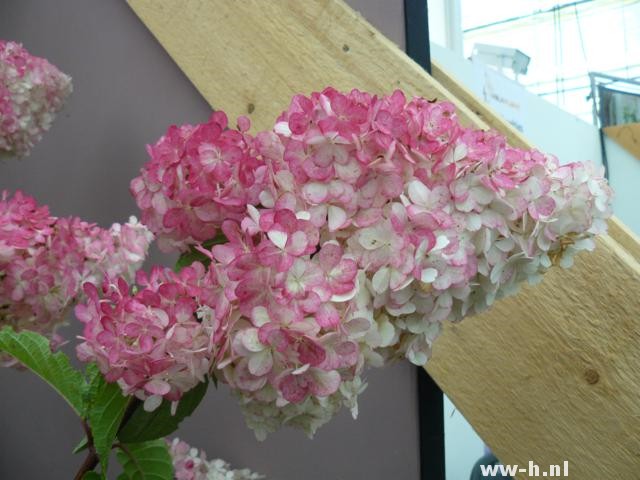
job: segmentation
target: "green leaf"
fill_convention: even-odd
[[[83,480],[99,480],[102,478],[101,477],[97,472],[93,471],[88,471],[90,472],[85,473],[83,477],[82,476]]]
[[[208,266],[210,263],[210,258],[205,255],[193,246],[190,246],[189,250],[181,254],[176,263],[174,270],[177,272],[197,261],[201,262],[203,265]],[[202,243],[202,247],[209,250],[215,245],[227,243],[228,241],[224,234],[219,233],[215,238]]]
[[[71,453],[76,454],[88,448],[88,438],[85,436],[78,444]]]
[[[101,374],[97,364],[93,363],[88,364],[85,370],[85,374],[86,382],[83,386],[82,392],[83,402],[83,418],[87,419],[90,407],[99,387],[100,383],[97,379]]]
[[[142,405],[139,405],[127,423],[118,434],[119,441],[126,443],[132,443],[152,440],[167,436],[175,431],[184,418],[190,416],[205,396],[209,382],[206,381],[199,384],[183,396],[179,402],[174,416],[171,413],[171,402],[164,400],[160,406],[152,412],[145,411]]]
[[[10,327],[6,327],[0,331],[0,350],[12,355],[26,367],[39,376],[48,383],[65,399],[78,415],[82,417],[83,403],[82,391],[84,383],[82,373],[72,367],[68,358],[63,352],[52,353],[48,339],[34,332],[24,331],[17,333]]]
[[[211,262],[205,255],[191,247],[190,250],[180,255],[178,259],[174,268],[175,272],[180,272],[184,268],[188,266],[197,261],[201,262],[206,266]]]
[[[109,456],[115,439],[128,403],[130,399],[122,395],[121,390],[117,383],[107,383],[102,375],[99,375],[94,378],[90,387],[90,404],[88,414],[88,418],[92,433],[94,447],[100,460],[102,473],[104,479],[106,474],[108,466]]]
[[[123,472],[118,478],[118,480],[173,480],[173,476],[174,472],[172,462],[166,442],[162,439],[147,442],[127,444],[123,444],[117,451],[117,457],[123,468]]]

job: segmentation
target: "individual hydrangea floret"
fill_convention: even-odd
[[[32,55],[18,43],[0,40],[0,154],[22,157],[28,155],[33,147],[41,138],[43,133],[49,129],[56,114],[62,107],[72,90],[71,78],[44,59]]]
[[[11,325],[16,331],[27,330],[35,331],[50,338],[54,345],[61,342],[55,331],[65,321],[68,311],[82,298],[82,286],[84,282],[100,283],[104,274],[119,275],[132,279],[134,271],[142,265],[153,235],[133,218],[126,225],[115,224],[108,230],[75,218],[59,218],[51,216],[47,207],[38,205],[34,199],[18,191],[12,197],[5,191],[0,198],[0,326]],[[15,363],[9,359],[4,359],[2,364],[9,365]]]
[[[175,480],[257,480],[265,478],[264,476],[250,471],[249,469],[232,469],[229,463],[221,459],[207,460],[205,452],[192,447],[185,442],[175,437],[172,441],[167,441],[169,447],[169,451],[173,462]]]

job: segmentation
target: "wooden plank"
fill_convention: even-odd
[[[607,236],[598,240],[596,253],[579,257],[573,270],[551,270],[542,285],[525,289],[519,296],[499,302],[490,312],[456,325],[447,325],[427,369],[504,462],[526,464],[530,459],[542,465],[568,460],[572,478],[636,479],[640,458],[640,413],[637,398],[640,387],[640,353],[637,347],[640,336],[640,267],[630,252],[637,252],[637,241],[630,236],[626,249]],[[479,112],[483,120],[418,66],[341,1],[247,0],[240,2],[224,1],[129,0],[130,4],[212,106],[226,110],[231,116],[249,113],[257,129],[268,128],[294,93],[318,90],[329,84],[341,89],[359,88],[380,93],[400,88],[408,94],[451,100],[458,106],[463,123],[486,129],[491,123],[490,109]]]
[[[628,227],[617,218],[613,217],[608,221],[608,235],[612,238],[633,257],[636,261],[640,261],[640,238]]]
[[[525,465],[531,460],[540,465],[562,464],[565,459],[569,461],[570,479],[638,479],[640,462],[640,403],[638,399],[640,380],[640,265],[612,239],[606,236],[599,239],[595,252],[579,255],[572,270],[552,269],[540,285],[524,287],[518,295],[497,302],[490,311],[457,324],[447,324],[445,332],[435,344],[434,357],[427,368],[480,435],[503,462]]]
[[[636,158],[640,160],[640,123],[628,123],[628,124],[609,126],[603,129],[606,135],[625,149]]]
[[[293,94],[318,91],[329,85],[345,90],[355,88],[382,93],[401,89],[409,96],[419,95],[428,98],[447,99],[456,103],[462,123],[488,128],[464,104],[453,97],[417,64],[407,58],[399,48],[343,3],[327,0],[297,1],[293,0],[275,1],[254,0],[234,1],[212,0],[175,1],[159,0],[128,0],[132,7],[208,102],[215,108],[224,109],[232,121],[239,115],[249,115],[255,130],[270,128],[278,114],[287,107]]]

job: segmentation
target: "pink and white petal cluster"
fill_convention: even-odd
[[[357,334],[347,329],[350,303],[357,290],[357,268],[355,260],[344,254],[343,250],[335,240],[320,244],[319,232],[303,214],[277,208],[252,211],[242,222],[226,221],[221,228],[230,242],[213,247],[211,254],[215,270],[226,272],[225,293],[231,305],[226,332],[226,346],[215,366],[218,375],[246,400],[285,409],[287,404],[322,402],[339,391],[341,383],[351,380],[359,374],[364,362],[358,343]]]
[[[365,273],[367,280],[359,285],[371,294],[373,317],[394,340],[392,344],[378,349],[385,358],[403,356],[420,366],[426,362],[443,320],[456,320],[488,308],[495,299],[515,292],[522,281],[534,282],[553,264],[570,265],[573,255],[579,250],[593,248],[593,236],[606,230],[605,220],[611,215],[611,191],[599,170],[590,163],[559,165],[556,159],[537,152],[509,147],[501,135],[464,128],[458,123],[453,106],[446,102],[431,102],[418,98],[407,101],[401,92],[380,98],[355,90],[347,94],[329,88],[322,92],[294,97],[288,110],[278,118],[274,130],[284,147],[283,160],[295,178],[296,207],[309,212],[323,239],[337,240]]]
[[[327,423],[344,408],[349,409],[354,419],[358,416],[358,396],[365,390],[366,386],[361,377],[357,376],[352,380],[344,380],[337,391],[325,397],[310,396],[300,403],[290,403],[278,404],[272,400],[274,395],[269,395],[268,388],[260,399],[245,394],[236,390],[234,392],[244,416],[247,426],[253,430],[257,440],[264,440],[267,436],[285,426],[296,428],[305,432],[309,438],[313,437],[318,429]]]
[[[211,307],[212,283],[208,278],[210,274],[199,262],[176,272],[155,266],[149,275],[139,270],[136,280],[138,287],[132,288],[124,278],[111,278],[106,276],[100,289],[90,282],[83,284],[88,301],[75,307],[75,312],[78,319],[85,324],[82,336],[83,342],[77,346],[77,354],[81,361],[96,362],[108,382],[118,382],[126,395],[133,395],[144,401],[144,408],[152,412],[165,399],[176,403],[187,392],[206,379],[220,336],[220,325]]]
[[[142,222],[147,225],[156,236],[160,247],[163,251],[184,250],[191,244],[196,244],[213,238],[225,219],[239,219],[245,214],[247,205],[256,205],[260,203],[260,194],[271,181],[269,169],[263,158],[257,154],[254,139],[244,132],[248,127],[248,119],[239,119],[243,130],[228,129],[227,118],[223,112],[215,112],[206,123],[196,125],[172,126],[155,144],[146,147],[151,160],[145,164],[139,176],[132,180],[130,189],[142,213]]]
[[[47,207],[38,205],[34,199],[18,191],[12,197],[5,191],[0,198],[0,327],[9,325],[18,331],[23,330],[35,331],[51,338],[54,344],[60,341],[56,333],[57,328],[64,322],[69,311],[82,296],[82,284],[86,282],[99,283],[105,273],[133,278],[132,272],[142,265],[152,238],[151,232],[133,219],[125,225],[115,224],[107,230],[74,218],[59,218],[51,216]],[[14,363],[8,360],[2,363],[6,365]]]
[[[43,133],[49,129],[57,112],[61,109],[66,99],[72,90],[71,78],[59,70],[45,59],[31,55],[23,46],[15,42],[0,40],[0,154],[23,157],[29,154],[32,148],[41,138]]]
[[[152,152],[152,159],[131,187],[143,212],[143,219],[170,245],[181,247],[223,236],[227,242],[200,251],[210,256],[216,319],[224,325],[212,367],[217,377],[230,385],[240,401],[247,422],[260,439],[285,424],[301,427],[310,435],[345,405],[357,414],[357,396],[365,387],[362,376],[366,366],[379,366],[394,358],[406,358],[417,365],[425,365],[444,321],[455,321],[488,308],[497,299],[515,292],[523,281],[536,282],[551,265],[569,266],[577,251],[594,248],[593,236],[605,231],[611,211],[611,191],[599,170],[589,163],[560,165],[554,157],[508,146],[501,134],[466,129],[458,122],[453,104],[416,98],[408,101],[400,91],[380,98],[357,90],[345,94],[330,88],[310,96],[295,95],[288,109],[279,116],[272,131],[249,136],[245,119],[238,130],[224,130],[226,117],[214,127],[174,127],[154,148],[169,152],[165,156]],[[231,158],[228,176],[220,177],[208,170],[201,176],[183,173],[205,161],[203,154],[187,154],[184,146],[195,129],[199,131],[197,145],[219,144],[223,135],[236,139],[247,154]],[[253,180],[246,185],[234,172],[248,163],[255,166]],[[233,193],[235,201],[221,205],[218,196],[244,184],[246,197]],[[217,213],[206,218],[196,212],[203,206]],[[204,192],[196,180],[214,188]],[[200,198],[191,206],[183,199]]]
[[[174,470],[174,476],[175,480],[256,480],[264,478],[264,476],[250,471],[249,469],[232,469],[229,463],[221,459],[207,460],[205,451],[190,446],[185,442],[175,437],[173,440],[167,442],[172,459]]]

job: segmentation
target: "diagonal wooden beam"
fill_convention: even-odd
[[[609,220],[608,225],[609,229],[608,234],[637,261],[640,261],[640,238],[628,227],[617,218],[614,217]]]
[[[429,98],[448,98],[456,104],[463,124],[478,124],[478,119],[469,108],[449,94],[444,87],[427,75],[419,65],[408,59],[399,48],[370,25],[358,14],[341,2],[325,1],[265,0],[231,1],[217,0],[132,0],[128,2],[212,107],[224,109],[232,120],[239,115],[249,115],[256,131],[270,128],[278,114],[287,107],[293,94],[318,91],[329,85],[346,91],[356,87],[376,92],[389,92],[400,88],[409,96],[418,95]],[[482,129],[489,127],[480,121]]]
[[[491,311],[457,325],[447,325],[427,369],[481,435],[504,462],[525,465],[530,459],[541,465],[570,462],[571,479],[637,479],[640,460],[640,348],[640,271],[638,241],[622,228],[616,233],[627,243],[624,247],[607,235],[598,240],[596,253],[579,256],[572,270],[553,269],[540,286],[524,288],[518,296],[498,302]],[[427,74],[348,6],[338,0],[208,0],[128,0],[131,6],[212,106],[223,109],[232,116],[248,113],[257,129],[268,128],[295,92],[307,93],[331,85],[341,89],[358,88],[383,94],[399,87],[408,94],[454,101],[463,123],[485,129],[495,121],[488,110],[467,107],[474,104],[459,91],[454,95]],[[524,147],[526,139],[511,141]],[[450,87],[458,85],[450,78]]]

